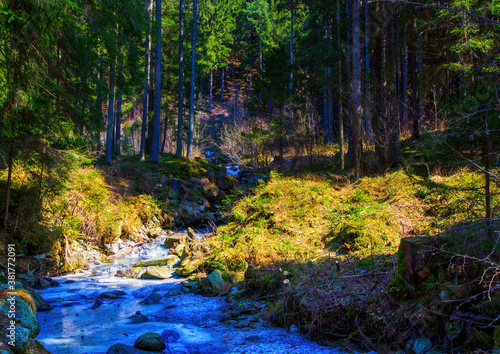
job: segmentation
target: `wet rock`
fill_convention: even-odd
[[[149,238],[153,238],[153,239],[158,237],[159,235],[163,233],[163,230],[161,228],[157,227],[151,229],[149,229],[146,234]]]
[[[172,290],[174,289],[170,290],[163,296],[165,297],[167,297],[178,296],[182,294],[177,290]]]
[[[186,277],[190,275],[196,271],[203,263],[203,260],[201,259],[194,259],[196,260],[189,261],[182,269],[182,275],[180,276]],[[180,274],[176,272],[176,274],[178,274],[179,275]]]
[[[53,309],[53,308],[50,304],[50,303],[43,299],[36,291],[29,289],[28,290],[28,291],[31,295],[32,296],[36,306],[38,312],[48,311]]]
[[[103,304],[103,299],[96,299],[94,303],[91,307],[91,309],[95,309],[99,307]]]
[[[141,276],[142,279],[166,279],[172,277],[173,273],[174,273],[172,269],[158,266],[149,266],[151,267],[147,267],[145,271]]]
[[[140,311],[138,311],[133,315],[128,318],[131,319],[130,324],[135,324],[147,322],[149,321],[148,317],[144,315],[142,315]]]
[[[23,354],[27,352],[30,345],[30,341],[33,337],[30,330],[24,327],[17,327],[15,330],[15,345],[13,349],[14,353],[19,353],[19,354],[23,353]]]
[[[192,240],[196,239],[197,238],[195,233],[193,229],[190,227],[188,227],[187,230],[188,237]]]
[[[255,336],[250,336],[245,338],[245,342],[246,341],[253,343],[262,343],[264,342],[263,339],[258,336],[253,335]]]
[[[421,354],[425,353],[431,349],[432,348],[432,344],[429,338],[417,338],[414,343],[412,347],[412,349],[415,353],[416,354]]]
[[[145,305],[149,305],[158,304],[160,301],[162,297],[157,293],[155,292],[151,294],[142,301],[140,303]]]
[[[135,279],[141,278],[141,277],[144,272],[144,270],[139,267],[133,267],[133,268],[126,270],[117,270],[115,276],[120,277],[134,278]]]
[[[14,290],[0,290],[0,334],[1,338],[6,339],[9,332],[15,330],[15,347],[11,349],[16,353],[25,353],[31,346],[31,340],[39,334],[40,330],[40,324],[37,318],[37,312],[35,303],[31,295],[27,290],[19,289]],[[15,317],[15,326],[10,322],[9,315],[13,313]],[[13,310],[15,312],[9,312]]]
[[[166,348],[165,341],[161,335],[157,333],[151,332],[143,334],[135,341],[134,347],[138,349],[152,351],[162,351]]]
[[[175,234],[171,236],[168,236],[164,242],[164,247],[168,249],[172,248],[176,248],[178,245],[187,243],[187,235],[183,234]]]
[[[182,257],[185,254],[188,249],[187,244],[183,243],[184,244],[179,244],[174,248],[171,250],[172,254],[178,256],[178,257]]]
[[[166,343],[171,343],[178,342],[176,341],[180,338],[180,334],[173,330],[167,329],[163,331],[161,335]]]
[[[133,267],[139,267],[158,266],[168,266],[173,267],[178,263],[180,262],[180,258],[174,255],[168,255],[170,256],[159,258],[151,259],[139,261],[140,262],[135,263]]]
[[[238,303],[233,306],[230,312],[231,317],[235,318],[239,317],[243,315],[252,315],[258,313],[258,309],[254,304],[249,301],[243,301],[245,302]]]
[[[107,291],[102,293],[97,296],[97,299],[116,299],[120,297],[125,295],[125,292],[124,292],[120,290],[113,290],[111,291]]]
[[[292,334],[296,334],[300,333],[300,331],[298,327],[296,325],[292,324],[289,329],[289,332]]]
[[[58,281],[52,280],[50,283],[51,286],[54,287],[59,287],[61,286],[59,282]]]
[[[51,286],[51,282],[45,279],[41,278],[40,277],[38,284],[40,288],[47,288]]]
[[[76,283],[76,281],[72,279],[68,279],[64,282],[67,283]]]
[[[207,276],[207,277],[202,284],[202,295],[211,297],[219,295],[222,289],[223,283],[223,279],[221,274],[219,270],[215,270]]]
[[[152,354],[152,352],[139,349],[132,346],[127,345],[123,344],[119,343],[121,344],[116,344],[111,346],[108,350],[106,354]],[[155,352],[158,353],[160,352]]]

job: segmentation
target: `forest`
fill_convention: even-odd
[[[499,210],[500,83],[500,0],[370,0],[1,0],[0,5],[0,222],[0,304],[16,290],[23,315],[31,303],[37,330],[19,321],[18,345],[7,344],[8,313],[0,309],[0,348],[10,353],[77,353],[105,350],[84,343],[76,350],[49,341],[63,334],[45,331],[36,318],[39,298],[71,274],[94,274],[114,259],[130,259],[129,267],[110,270],[117,278],[176,280],[181,296],[227,297],[230,307],[223,322],[227,330],[236,317],[253,316],[313,341],[299,344],[296,353],[333,350],[390,352],[447,353],[500,350],[500,235]],[[135,346],[146,352],[176,352],[165,335],[163,349]],[[91,295],[95,309],[115,297]],[[215,348],[213,353],[235,351],[230,341]],[[167,254],[151,254],[157,242]],[[133,353],[118,346],[107,353]],[[202,351],[183,342],[188,353]],[[166,291],[160,303],[167,304],[171,297]],[[11,254],[17,255],[11,268]]]

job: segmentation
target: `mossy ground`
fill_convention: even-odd
[[[342,180],[333,175],[312,173],[286,176],[274,173],[268,183],[260,185],[233,205],[227,225],[219,228],[215,237],[209,242],[215,247],[211,259],[224,265],[228,271],[241,271],[248,266],[244,283],[250,295],[255,298],[277,301],[269,317],[283,325],[296,324],[306,333],[329,344],[343,345],[352,349],[361,343],[366,349],[393,351],[403,349],[415,327],[432,337],[445,335],[443,328],[452,314],[436,307],[441,301],[440,292],[454,286],[454,278],[449,276],[450,257],[440,259],[434,273],[416,285],[412,279],[402,282],[413,295],[401,301],[388,286],[395,273],[398,246],[402,237],[436,235],[449,228],[460,226],[462,221],[480,216],[485,212],[481,196],[484,178],[481,174],[462,169],[458,171],[420,176],[405,170],[393,171],[382,176],[368,177],[352,182],[347,178]],[[462,242],[468,235],[459,232],[455,235],[448,231],[444,244],[451,252],[485,258],[488,250],[495,247],[494,242]],[[462,277],[461,283],[479,282],[478,268],[461,266],[455,258],[454,276],[458,268],[472,277]],[[487,331],[468,343],[468,348],[478,341],[490,342],[494,332]],[[459,286],[451,292],[457,298],[469,293]],[[477,239],[477,230],[470,229],[469,240]],[[494,199],[492,207],[496,210],[498,204]],[[428,305],[431,312],[423,310]],[[476,345],[486,349],[486,344]]]

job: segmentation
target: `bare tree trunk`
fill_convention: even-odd
[[[111,66],[110,70],[109,90],[110,90],[108,101],[108,119],[107,136],[106,143],[105,162],[111,164],[112,162],[112,157],[113,137],[114,123],[114,101],[115,83],[114,66],[115,64],[113,59],[112,68]]]
[[[361,12],[362,12],[360,0],[352,0],[352,100],[353,106],[352,129],[352,147],[353,167],[355,168],[357,178],[359,178],[361,174],[362,139],[362,120],[363,112],[361,98],[362,100],[362,93],[361,89],[362,85],[362,80],[361,76],[362,70],[362,55],[360,39],[361,37]]]
[[[339,144],[341,164],[341,169],[344,170],[345,166],[345,162],[344,143],[345,145],[344,136],[344,130],[343,107],[343,96],[344,94],[342,84],[342,59],[343,58],[339,57],[339,71],[338,69],[339,77],[339,96],[340,98],[338,114],[339,124]],[[337,12],[336,16],[337,24],[337,50],[341,51],[340,50],[341,46],[341,34],[340,30],[341,26],[340,13],[340,0],[337,0]]]
[[[220,103],[223,103],[224,93],[224,85],[225,71],[224,67],[222,67],[221,76],[221,90]]]
[[[115,131],[115,154],[118,156],[122,155],[121,154],[121,128],[122,106],[122,94],[120,89],[118,87],[118,93],[116,107]]]
[[[157,34],[156,53],[155,58],[156,62],[155,75],[155,96],[153,130],[152,143],[152,147],[151,151],[150,160],[154,162],[160,162],[160,129],[161,123],[160,119],[161,101],[161,0],[156,0],[156,21],[158,25]]]
[[[148,93],[150,89],[148,79],[149,75],[150,55],[150,48],[151,46],[150,41],[150,37],[149,32],[146,37],[145,48],[145,57],[144,80],[143,103],[142,128],[141,132],[140,149],[140,160],[145,161],[146,131],[147,127],[148,107]],[[149,22],[151,15],[153,0],[149,0],[147,8],[148,20]]]
[[[192,41],[192,45],[191,68],[191,77],[190,100],[189,123],[188,131],[187,150],[187,158],[192,159],[194,155],[193,154],[193,143],[194,123],[195,89],[195,78],[196,56],[196,43],[197,21],[197,0],[193,0],[193,18]]]
[[[213,70],[211,67],[210,72],[210,76],[209,98],[209,108],[212,109],[213,107]]]
[[[9,151],[8,172],[7,182],[6,193],[6,199],[4,213],[3,227],[6,229],[8,225],[9,209],[10,200],[10,196],[12,180],[13,158],[14,150],[13,139],[9,137]]]
[[[179,43],[179,91],[178,114],[178,119],[177,144],[176,157],[182,157],[183,141],[183,112],[184,98],[183,61],[183,52],[184,30],[184,0],[179,0],[180,8],[180,14]]]

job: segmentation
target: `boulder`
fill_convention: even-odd
[[[143,315],[142,314],[140,311],[136,311],[136,313],[128,318],[132,321],[128,323],[133,324],[135,324],[147,322],[149,320],[147,316]]]
[[[168,236],[164,242],[164,247],[168,249],[172,248],[176,248],[179,244],[186,244],[187,242],[187,235],[183,234],[173,234],[175,235]]]
[[[190,239],[192,240],[197,238],[194,230],[190,227],[187,228],[187,233]]]
[[[221,274],[219,270],[214,270],[213,272],[209,274],[202,284],[202,295],[211,297],[219,295],[221,293],[222,287],[224,282]]]
[[[144,354],[161,353],[161,351],[154,352],[142,350],[131,346],[119,343],[120,344],[115,344],[111,346],[108,350],[106,354]]]
[[[183,243],[185,244],[180,244],[176,246],[176,247],[171,250],[172,254],[176,256],[181,257],[187,252],[188,248],[187,244]]]
[[[141,300],[141,304],[148,305],[158,304],[160,301],[162,297],[158,293],[154,292],[148,296],[142,301]]]
[[[124,292],[120,290],[113,290],[111,291],[107,291],[102,293],[97,296],[98,299],[116,299],[126,294]]]
[[[182,269],[182,271],[181,276],[186,277],[190,275],[196,271],[203,263],[203,260],[201,259],[196,259],[188,262]],[[180,275],[178,274],[180,273],[176,272],[177,275]]]
[[[153,238],[153,239],[158,237],[159,235],[163,233],[163,229],[162,229],[159,227],[154,227],[156,228],[149,229],[146,234],[149,238]]]
[[[36,291],[29,289],[28,290],[28,291],[33,298],[34,301],[38,312],[48,311],[53,309],[53,308],[50,304],[50,303],[43,299]]]
[[[126,270],[117,270],[115,276],[120,277],[134,278],[135,279],[140,278],[141,276],[144,272],[144,270],[139,267],[133,267],[133,268]]]
[[[15,353],[24,353],[31,347],[34,342],[32,340],[40,333],[40,324],[37,318],[37,311],[35,302],[30,293],[23,289],[9,290],[5,289],[0,291],[0,336],[4,339],[8,338],[7,334],[14,330],[15,332],[15,347],[10,349]],[[15,318],[15,324],[13,329],[9,317],[9,310],[14,310]]]
[[[166,279],[172,277],[173,273],[173,272],[172,268],[169,268],[157,266],[149,266],[151,267],[147,267],[145,271],[141,276],[142,279]]]
[[[152,332],[147,333],[143,334],[135,341],[134,347],[138,349],[150,351],[163,351],[166,347],[164,338],[160,334]]]
[[[169,266],[173,267],[177,265],[176,264],[180,262],[180,258],[174,255],[170,255],[165,257],[152,259],[144,260],[135,263],[133,267],[138,267],[159,266]]]

